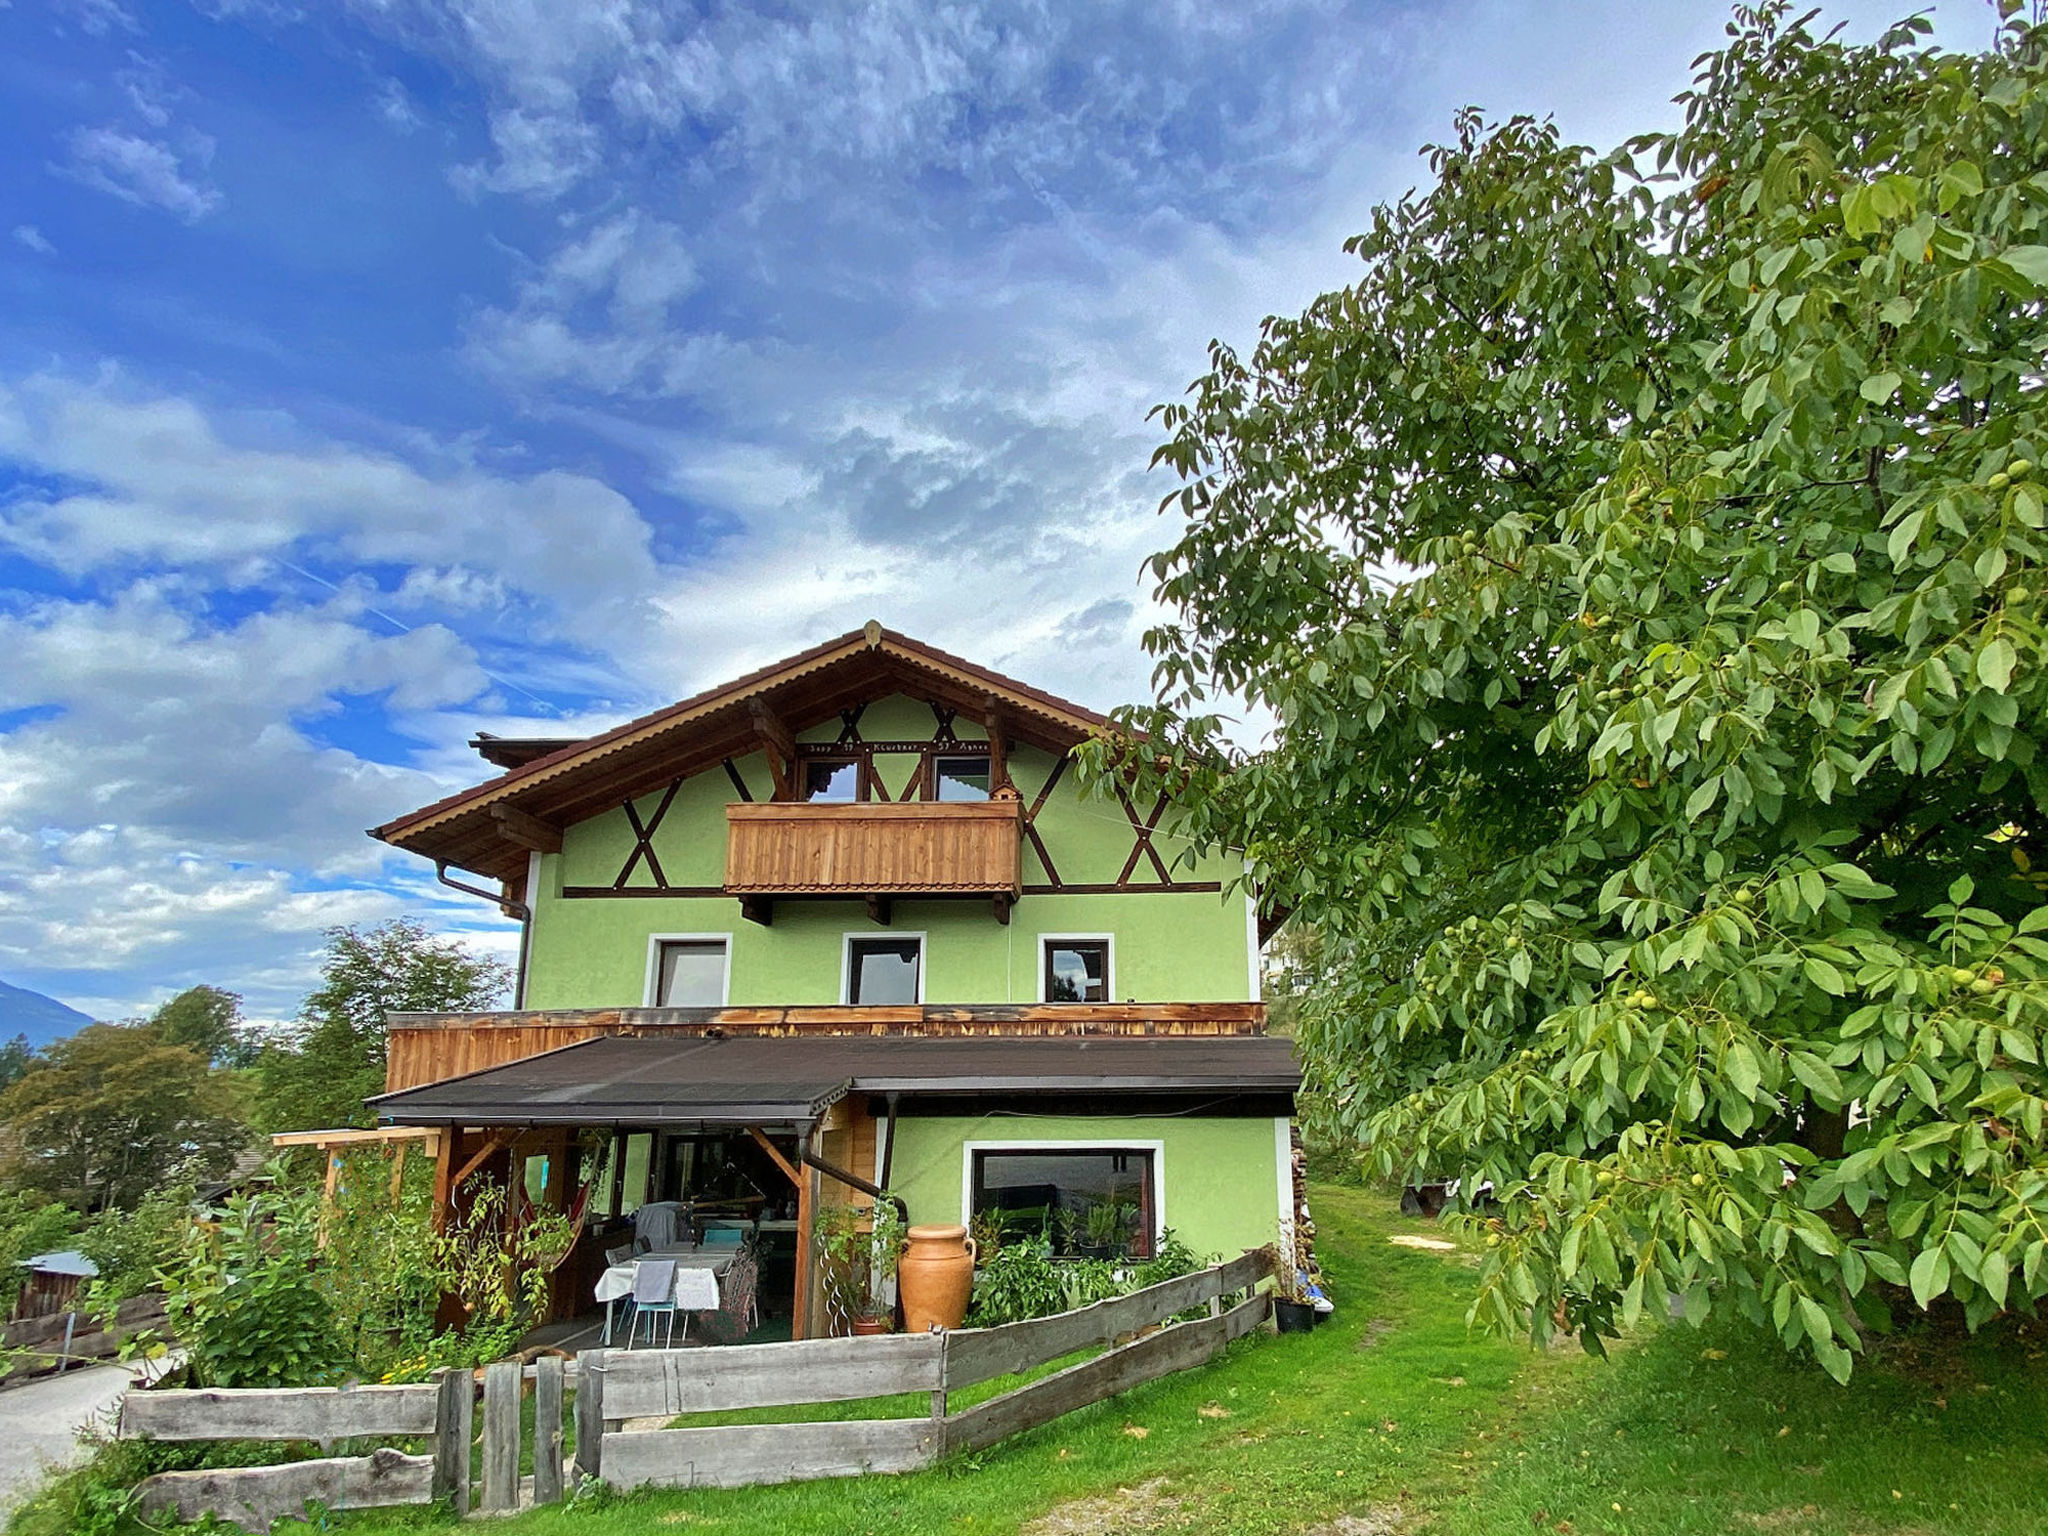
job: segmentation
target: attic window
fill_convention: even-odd
[[[981,801],[990,798],[990,760],[986,757],[962,756],[940,756],[934,761],[935,798],[940,801]]]
[[[804,764],[804,800],[834,803],[851,803],[858,799],[860,776],[858,760],[851,758],[813,758]]]

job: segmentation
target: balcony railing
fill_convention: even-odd
[[[736,803],[728,806],[728,852],[725,889],[748,905],[748,915],[766,922],[775,898],[859,897],[876,906],[897,897],[980,896],[994,899],[1000,918],[1021,893],[1022,806],[1015,798],[968,802],[841,803],[797,802]]]

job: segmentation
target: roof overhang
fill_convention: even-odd
[[[1105,716],[872,623],[843,636],[593,737],[561,745],[513,765],[506,773],[372,829],[370,836],[443,863],[509,882],[523,879],[535,823],[557,830],[660,787],[761,749],[757,706],[766,708],[794,733],[831,720],[845,709],[901,691],[926,698],[978,721],[999,710],[1008,738],[1061,753],[1109,725]]]
[[[368,1100],[381,1121],[393,1124],[803,1129],[846,1095],[898,1096],[919,1101],[1073,1097],[1273,1100],[1293,1097],[1302,1078],[1289,1041],[1261,1036],[993,1037],[819,1036],[663,1038],[618,1036],[589,1040],[513,1063]]]

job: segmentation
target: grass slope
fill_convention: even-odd
[[[1032,1536],[1085,1536],[1181,1530],[1254,1535],[1324,1530],[1341,1513],[1358,1517],[1347,1536],[1462,1536],[1687,1536],[1758,1530],[1812,1536],[2033,1536],[2048,1529],[2048,1331],[2037,1327],[1932,1350],[1902,1341],[1884,1345],[1845,1390],[1784,1355],[1769,1338],[1726,1325],[1703,1333],[1675,1324],[1600,1363],[1571,1348],[1538,1355],[1518,1344],[1467,1334],[1470,1258],[1391,1246],[1393,1233],[1447,1234],[1397,1216],[1389,1200],[1355,1189],[1317,1188],[1318,1246],[1341,1303],[1337,1319],[1308,1337],[1253,1337],[1216,1364],[1143,1388],[930,1472],[742,1490],[654,1493],[490,1522],[507,1536],[624,1536],[671,1528],[735,1536],[1018,1532],[1056,1511]],[[356,1534],[452,1528],[443,1514],[367,1513],[333,1522]],[[908,1400],[816,1410],[837,1418],[916,1408]],[[12,1531],[58,1530],[20,1519]]]
[[[510,1536],[634,1536],[665,1525],[745,1536],[842,1536],[847,1533],[1013,1532],[1056,1506],[1155,1483],[1148,1493],[1102,1506],[1100,1530],[1213,1530],[1254,1535],[1292,1531],[1381,1498],[1449,1463],[1464,1466],[1459,1449],[1504,1399],[1530,1356],[1516,1345],[1469,1335],[1462,1321],[1469,1271],[1437,1256],[1388,1246],[1385,1236],[1406,1226],[1378,1196],[1332,1188],[1317,1192],[1318,1246],[1341,1295],[1338,1318],[1310,1336],[1254,1336],[1212,1365],[1155,1383],[1005,1442],[992,1450],[923,1473],[726,1491],[646,1494],[605,1507],[536,1512],[492,1525]],[[363,1516],[351,1530],[396,1530],[412,1522]]]

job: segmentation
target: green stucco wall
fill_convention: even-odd
[[[970,1142],[1022,1142],[1084,1146],[1126,1146],[1160,1142],[1159,1192],[1165,1223],[1199,1254],[1228,1258],[1277,1239],[1280,1209],[1275,1122],[1269,1118],[996,1116],[972,1118],[903,1117],[897,1127],[890,1176],[891,1188],[905,1199],[912,1222],[962,1222],[965,1160]]]
[[[1114,997],[1141,1002],[1245,1001],[1253,996],[1245,893],[1152,893],[1025,895],[1004,926],[982,901],[898,901],[888,927],[871,922],[858,901],[782,901],[768,927],[742,920],[737,900],[726,898],[564,898],[563,887],[612,886],[636,841],[622,809],[568,827],[562,853],[541,857],[524,1003],[533,1008],[636,1006],[645,1002],[652,935],[730,935],[732,1005],[820,1005],[840,1002],[845,934],[925,934],[925,1000],[935,1003],[1026,1002],[1038,1000],[1040,935],[1113,935]],[[1068,773],[1055,789],[1035,823],[1065,884],[1106,884],[1116,881],[1132,849],[1133,832],[1116,801],[1083,800]],[[668,885],[708,887],[723,882],[726,840],[725,805],[738,797],[724,771],[712,770],[684,782],[652,840]],[[896,697],[868,706],[859,726],[869,740],[927,740],[934,726],[928,706]],[[1222,856],[1190,866],[1174,862],[1184,845],[1164,831],[1154,837],[1176,880],[1229,881],[1236,869]],[[1029,804],[1055,767],[1050,754],[1020,746],[1011,753],[1011,775]],[[735,763],[756,799],[770,798],[768,765],[758,754]],[[915,760],[884,755],[877,768],[892,792],[900,792]],[[1051,883],[1041,863],[1027,844],[1024,884]],[[651,819],[662,797],[655,793],[635,803],[642,820]],[[802,733],[805,739],[830,741],[837,723]],[[975,739],[979,728],[958,719],[956,733]],[[643,860],[630,883],[653,884]],[[1142,857],[1135,880],[1157,879]]]

